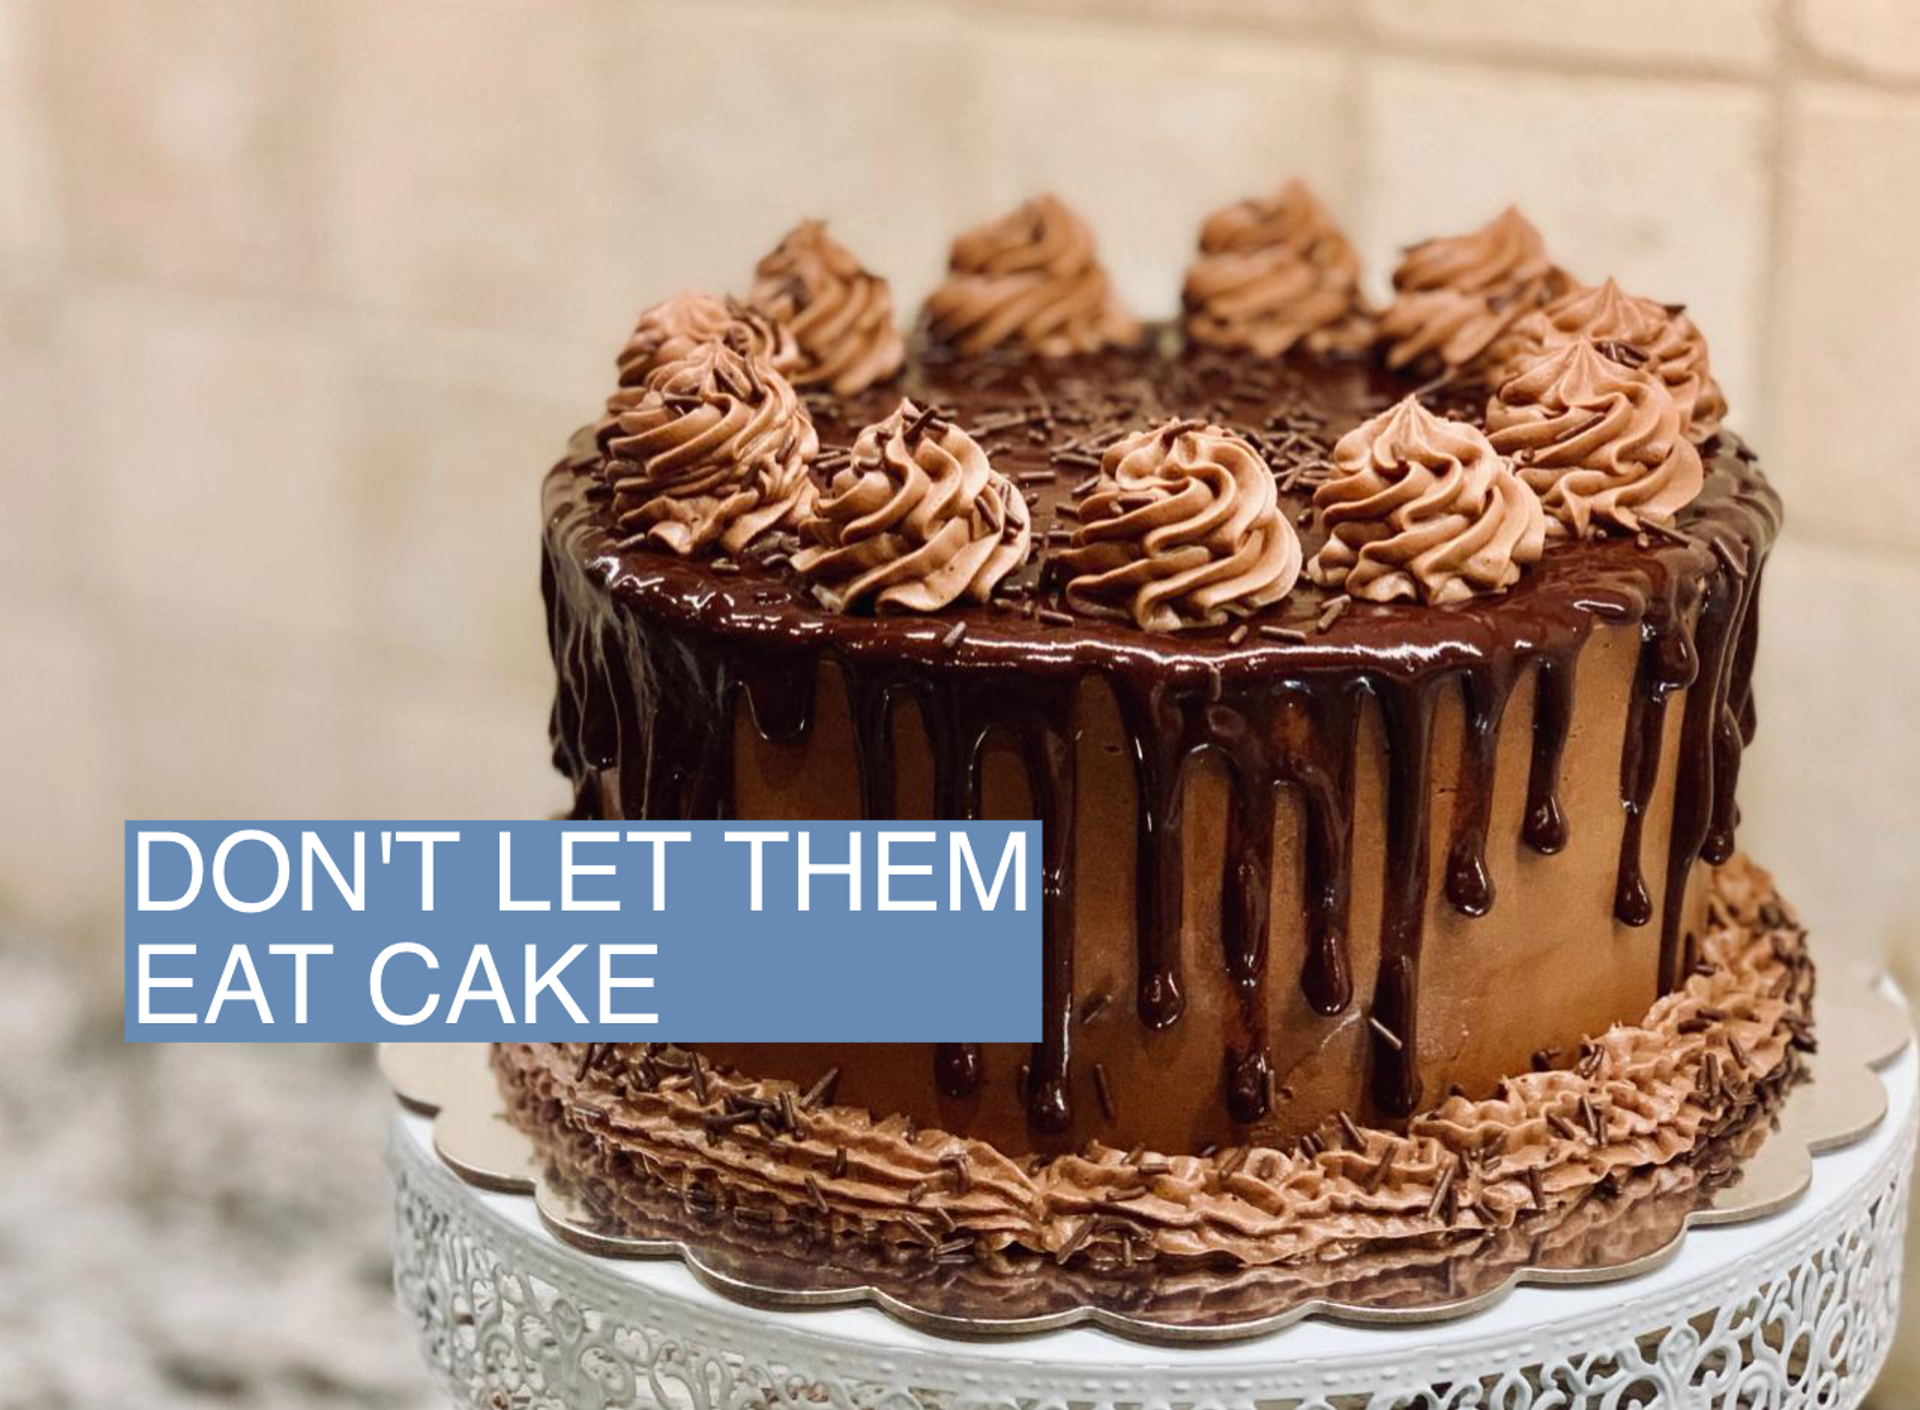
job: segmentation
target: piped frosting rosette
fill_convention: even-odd
[[[979,444],[959,427],[903,400],[891,415],[859,433],[848,462],[815,501],[799,527],[807,545],[793,555],[793,567],[813,581],[815,592],[829,608],[934,612],[961,600],[987,602],[995,586],[1025,563],[1031,548],[1030,510],[1016,485],[991,466]]]
[[[1612,528],[1634,533],[1647,524],[1667,525],[1701,491],[1704,475],[1701,457],[1686,435],[1686,419],[1669,391],[1634,348],[1582,339],[1565,345],[1503,383],[1488,404],[1486,423],[1493,449],[1510,458],[1516,472],[1542,498],[1550,535],[1583,538]]]
[[[1202,225],[1198,257],[1187,272],[1183,292],[1187,336],[1208,345],[1249,350],[1263,356],[1278,356],[1299,344],[1318,352],[1358,349],[1371,340],[1371,326],[1359,303],[1359,256],[1308,188],[1296,179],[1271,198],[1238,202],[1214,212]]]
[[[1216,425],[1176,421],[1129,435],[1105,451],[1097,481],[1078,502],[1079,525],[1058,561],[1067,576],[1065,595],[1069,606],[1082,613],[1130,619],[1145,630],[1163,631],[1222,623],[1283,599],[1297,583],[1302,552],[1292,524],[1281,511],[1273,471],[1249,442]]]
[[[1503,345],[1504,361],[1500,380],[1515,375],[1546,354],[1582,338],[1631,346],[1644,355],[1648,370],[1664,384],[1686,419],[1689,438],[1698,445],[1714,435],[1727,409],[1725,398],[1711,371],[1706,339],[1681,308],[1625,293],[1611,278],[1596,287],[1577,286],[1517,323]]]
[[[619,386],[644,390],[648,377],[662,365],[684,358],[705,342],[727,341],[741,354],[754,357],[784,372],[799,361],[799,352],[793,336],[760,311],[731,298],[722,299],[698,292],[681,292],[643,312],[618,358]]]
[[[1013,341],[1047,358],[1094,351],[1107,346],[1137,342],[1140,327],[1121,304],[1096,256],[1092,234],[1084,221],[1056,197],[1044,194],[1002,217],[961,235],[952,246],[949,275],[927,300],[926,315],[933,336],[969,356]]]
[[[892,294],[887,281],[867,270],[846,248],[829,237],[822,221],[801,221],[758,265],[749,300],[792,334],[800,352],[788,374],[796,386],[823,385],[840,395],[852,394],[896,375],[905,361],[905,343],[895,325]]]
[[[781,370],[796,364],[800,353],[792,335],[762,312],[731,298],[722,299],[698,292],[681,292],[644,310],[617,359],[618,383],[595,434],[603,449],[616,430],[619,416],[637,406],[646,394],[648,378],[661,366],[684,358],[706,343],[724,342],[742,354]]]
[[[1316,490],[1313,503],[1329,536],[1306,570],[1317,583],[1375,603],[1406,599],[1442,605],[1508,589],[1542,555],[1546,522],[1538,496],[1512,469],[1477,428],[1430,413],[1412,396],[1392,408],[1346,433],[1333,450],[1334,475]]]
[[[1388,366],[1401,369],[1433,358],[1450,370],[1478,363],[1518,321],[1568,288],[1570,278],[1549,259],[1541,233],[1512,206],[1480,229],[1464,234],[1427,240],[1410,248],[1392,275],[1396,297],[1380,318],[1379,336],[1386,345]]]
[[[790,383],[767,365],[723,342],[704,342],[683,357],[655,368],[638,403],[620,413],[607,443],[603,474],[613,492],[615,518],[633,537],[683,556],[711,548],[736,554],[766,530],[796,522],[812,491],[807,465],[819,448],[813,423]]]

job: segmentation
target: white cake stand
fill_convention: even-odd
[[[1517,1288],[1493,1306],[1459,1321],[1374,1328],[1310,1320],[1257,1339],[1169,1350],[1079,1328],[1014,1339],[958,1341],[916,1331],[868,1306],[774,1312],[733,1302],[702,1285],[679,1261],[599,1258],[557,1241],[524,1195],[487,1193],[457,1179],[434,1155],[430,1120],[408,1112],[397,1117],[391,1145],[397,1192],[396,1281],[400,1302],[417,1327],[428,1362],[457,1404],[497,1410],[537,1407],[589,1410],[870,1410],[1373,1410],[1377,1407],[1486,1407],[1509,1410],[1591,1406],[1847,1407],[1859,1403],[1882,1365],[1895,1321],[1909,1170],[1915,1142],[1920,1063],[1912,1045],[1883,1071],[1889,1114],[1865,1140],[1816,1157],[1810,1192],[1784,1211],[1749,1223],[1693,1229],[1667,1264],[1620,1282]]]

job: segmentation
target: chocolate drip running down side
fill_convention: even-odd
[[[1060,613],[1046,563],[1028,566],[1008,601],[912,619],[824,614],[784,563],[745,557],[723,571],[618,544],[588,440],[548,478],[545,587],[558,687],[552,722],[556,764],[575,781],[579,814],[698,819],[734,816],[736,719],[770,742],[802,742],[815,727],[817,681],[844,685],[860,813],[874,819],[900,813],[896,712],[911,706],[930,742],[935,817],[981,817],[985,760],[993,746],[1015,759],[1044,834],[1044,1033],[1019,1076],[1030,1130],[1045,1135],[1074,1127],[1076,1101],[1112,1101],[1105,1076],[1077,1066],[1075,867],[1081,824],[1076,712],[1089,688],[1111,692],[1137,783],[1135,989],[1123,1002],[1149,1034],[1181,1024],[1195,965],[1221,965],[1235,1000],[1221,1049],[1221,1098],[1236,1122],[1259,1122],[1276,1101],[1270,1011],[1276,801],[1289,800],[1299,817],[1301,969],[1295,981],[1309,1011],[1336,1025],[1367,1005],[1375,1107],[1390,1120],[1409,1116],[1423,1100],[1419,1037],[1433,796],[1452,792],[1440,874],[1447,904],[1468,918],[1498,910],[1488,858],[1497,737],[1521,679],[1534,682],[1522,839],[1537,854],[1565,850],[1571,825],[1559,797],[1582,650],[1597,627],[1638,628],[1642,646],[1620,760],[1624,831],[1615,904],[1624,923],[1660,926],[1661,986],[1670,989],[1687,967],[1686,896],[1695,861],[1730,856],[1738,755],[1752,731],[1751,675],[1760,562],[1778,527],[1779,503],[1736,442],[1708,446],[1707,486],[1671,533],[1557,546],[1512,592],[1442,608],[1342,603],[1307,585],[1242,626],[1161,635]],[[1048,363],[1009,355],[914,362],[899,389],[972,429],[1000,469],[1032,493],[1035,543],[1054,540],[1102,442],[1162,414],[1209,416],[1251,436],[1287,484],[1340,431],[1405,395],[1402,380],[1363,366],[1124,350]],[[1369,710],[1386,733],[1385,857],[1365,859],[1385,877],[1376,969],[1357,965],[1350,925],[1355,871],[1356,760]],[[1217,949],[1202,953],[1184,938],[1187,782],[1200,760],[1222,768],[1227,801]],[[1669,855],[1644,857],[1646,815],[1674,694],[1683,696]],[[956,1100],[1017,1075],[993,1072],[978,1044],[941,1045],[932,1084]],[[811,402],[826,455],[847,444],[878,407],[858,397]],[[1465,747],[1436,779],[1435,719],[1443,704],[1464,714]],[[1284,511],[1298,517],[1307,495],[1286,487]]]

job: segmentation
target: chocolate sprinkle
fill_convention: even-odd
[[[1368,1146],[1367,1138],[1347,1112],[1343,1110],[1336,1113],[1337,1121],[1344,1135],[1348,1148],[1357,1153],[1364,1153]]]
[[[810,1110],[823,1103],[831,1105],[840,1076],[840,1068],[833,1067],[819,1077],[804,1095],[801,1102],[802,1108]]]
[[[1368,1024],[1381,1040],[1385,1044],[1394,1051],[1402,1051],[1404,1047],[1403,1040],[1378,1018],[1369,1014]]]
[[[1292,643],[1303,643],[1309,640],[1308,634],[1297,629],[1276,625],[1262,625],[1258,630],[1263,637],[1275,640]]]
[[[1117,1118],[1117,1111],[1107,1070],[1103,1063],[1095,1062],[1092,1069],[1096,1094],[1103,1114],[1109,1122]]]

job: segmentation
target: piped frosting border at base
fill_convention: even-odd
[[[802,1223],[839,1237],[942,1256],[1024,1249],[1068,1264],[1201,1259],[1256,1266],[1296,1263],[1507,1228],[1615,1187],[1638,1171],[1679,1163],[1768,1110],[1810,1044],[1812,977],[1803,930],[1760,869],[1738,856],[1718,869],[1696,967],[1635,1026],[1619,1026],[1585,1044],[1571,1065],[1513,1076],[1485,1099],[1455,1095],[1394,1131],[1334,1120],[1288,1149],[1240,1147],[1203,1154],[1127,1153],[1094,1144],[1080,1154],[1017,1160],[987,1143],[833,1104],[827,1082],[811,1090],[711,1068],[694,1052],[643,1045],[500,1045],[494,1058],[516,1119],[535,1135],[578,1137],[630,1178],[701,1203],[750,1211],[754,1223]]]

